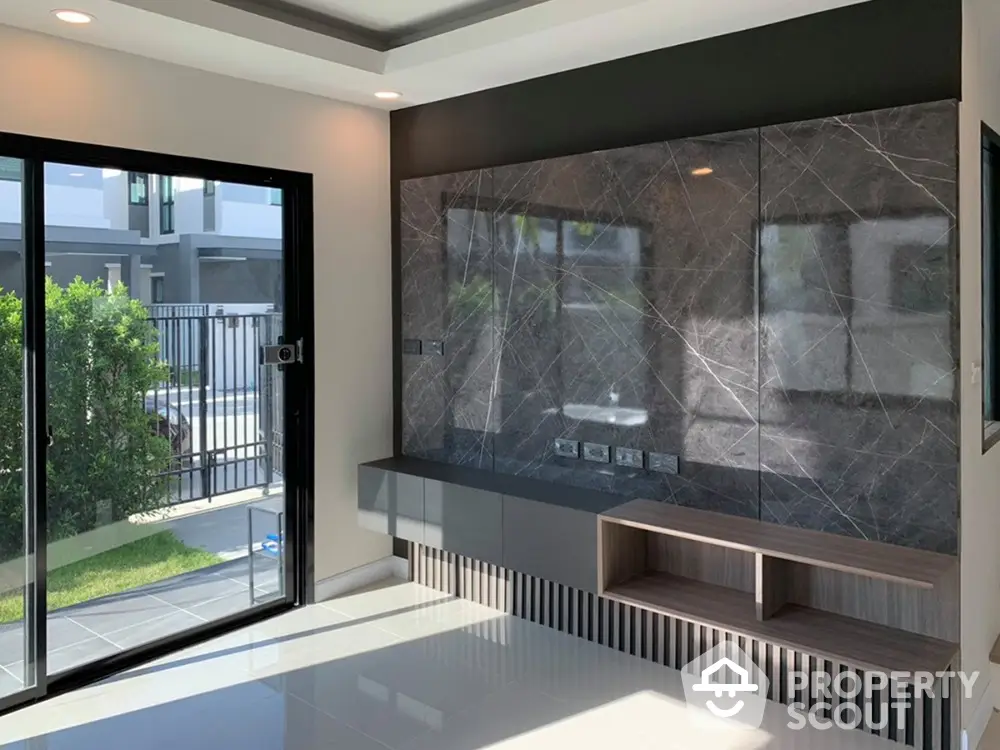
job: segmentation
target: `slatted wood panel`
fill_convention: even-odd
[[[409,549],[410,579],[417,583],[577,637],[678,670],[705,651],[726,640],[733,641],[763,669],[770,682],[769,699],[786,704],[801,703],[812,708],[826,702],[819,680],[800,688],[789,685],[788,672],[826,673],[827,679],[864,680],[864,672],[849,665],[836,663],[821,657],[716,628],[649,611],[495,565],[410,542]],[[869,711],[875,724],[885,724],[871,733],[922,750],[958,750],[960,685],[954,678],[947,685],[935,684],[932,698],[913,696],[908,709],[889,708],[889,716],[880,716],[881,696],[876,696],[867,707],[863,695],[857,698],[859,711]],[[505,637],[501,621],[481,625],[490,632],[482,634],[499,643]],[[827,717],[838,708],[840,699],[833,697],[830,708],[818,708],[819,715]]]

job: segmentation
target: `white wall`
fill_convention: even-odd
[[[981,256],[981,121],[1000,131],[1000,4],[995,0],[963,0],[963,99],[960,110],[960,222],[961,408],[961,502],[960,513],[961,597],[961,642],[964,670],[981,670],[973,698],[963,700],[963,726],[968,727],[983,716],[991,703],[988,685],[990,674],[989,651],[1000,629],[1000,446],[982,455],[982,383],[973,381],[973,367],[982,361]]]
[[[216,233],[236,237],[247,237],[280,239],[282,234],[282,207],[263,204],[255,204],[222,199],[217,202],[217,212]]]
[[[315,222],[316,345],[313,352],[316,370],[316,576],[319,580],[390,554],[390,538],[361,531],[356,524],[356,467],[359,462],[383,457],[391,453],[391,357],[390,226],[387,113],[381,112],[0,26],[0,69],[18,74],[0,76],[0,128],[8,131],[309,172],[314,176]]]

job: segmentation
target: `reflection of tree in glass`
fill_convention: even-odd
[[[449,289],[448,304],[453,323],[463,323],[489,314],[491,310],[491,296],[493,291],[490,279],[474,272],[465,282],[459,281],[453,281]]]

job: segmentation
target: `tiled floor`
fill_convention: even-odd
[[[122,748],[157,750],[457,750],[608,750],[898,750],[899,746],[855,731],[789,731],[784,709],[772,704],[763,729],[744,729],[698,719],[684,707],[682,686],[677,672],[412,584],[397,583],[303,609],[145,666],[106,682],[0,718],[0,745],[6,750],[102,750]]]
[[[250,604],[248,557],[177,577],[54,612],[47,617],[48,649],[48,671],[52,674],[116,653],[248,608]],[[20,690],[23,671],[24,639],[22,622],[0,626],[0,696]],[[254,584],[258,603],[277,593],[277,562],[256,555]]]

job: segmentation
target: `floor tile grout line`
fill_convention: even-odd
[[[147,595],[157,600],[174,608],[180,612],[182,612],[192,616],[204,622],[208,622],[209,621],[205,618],[184,608],[161,599],[153,595]],[[202,602],[203,605],[208,602]]]
[[[286,690],[282,691],[290,697],[311,708],[334,722],[351,730],[389,750],[393,750],[392,746],[388,745],[363,731],[341,718],[336,717],[302,697]]]
[[[105,641],[120,651],[124,649],[120,646],[110,639],[68,616],[63,616],[66,620],[89,632],[95,636]]]
[[[50,618],[57,618],[66,620],[81,628],[96,637],[102,639],[121,651],[126,650],[112,640],[110,636],[118,635],[125,631],[158,622],[179,612],[189,615],[203,622],[210,622],[209,619],[189,610],[174,604],[148,592],[142,592],[144,596],[169,607],[171,611],[119,628],[110,631],[104,635],[98,633],[72,617],[64,611],[57,610],[49,613]],[[76,646],[90,639],[85,639],[47,650],[49,654],[59,653]],[[200,606],[219,601],[242,592],[235,591],[207,599],[195,606]],[[245,591],[250,587],[237,580],[213,572],[208,574],[222,581],[227,581],[241,585]],[[22,658],[6,664],[0,662],[0,668],[14,679],[19,679],[7,667],[23,662]],[[75,609],[74,614],[87,614],[85,602],[82,607]],[[270,593],[259,588],[254,586],[261,593]]]
[[[12,677],[15,680],[24,688],[24,681],[16,675],[4,665],[0,665],[0,670],[2,670]],[[18,663],[20,662],[11,662],[11,665]],[[20,661],[23,665],[23,659]]]

